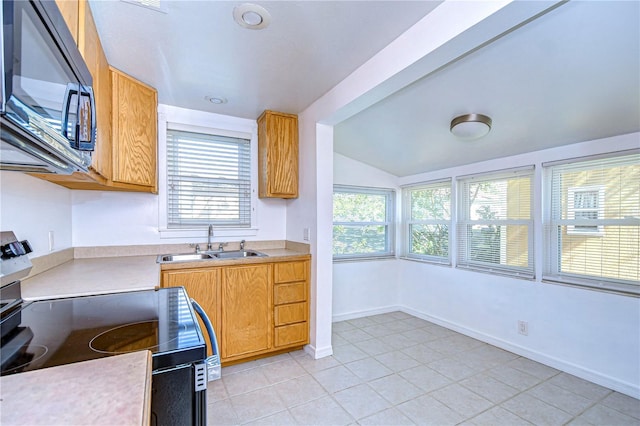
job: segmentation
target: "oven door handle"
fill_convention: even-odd
[[[210,342],[212,348],[213,356],[219,356],[219,349],[216,335],[213,328],[211,322],[206,313],[200,305],[192,298],[191,302],[194,309],[203,322],[208,333],[209,334]]]

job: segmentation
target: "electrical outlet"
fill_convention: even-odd
[[[518,332],[519,334],[527,336],[528,334],[528,322],[520,320],[518,322]]]
[[[310,228],[304,228],[303,231],[303,237],[304,241],[309,241],[310,239]]]
[[[49,250],[51,253],[54,249],[54,231],[49,231],[48,234]]]

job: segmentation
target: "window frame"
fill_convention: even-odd
[[[332,245],[333,262],[347,261],[368,260],[391,258],[395,258],[395,238],[396,190],[389,188],[365,187],[348,185],[334,184],[333,188],[332,199],[336,192],[354,194],[360,194],[381,195],[385,196],[385,222],[340,222],[332,221],[332,235],[334,227],[338,225],[353,226],[385,226],[386,231],[385,248],[385,252],[367,253],[341,254],[333,254],[333,242]]]
[[[249,228],[251,224],[251,164],[250,139],[224,136],[214,131],[198,132],[175,129],[176,125],[169,124],[167,130],[167,229],[187,229],[208,227],[210,224],[217,228]],[[214,208],[216,215],[224,214],[229,209],[215,209],[221,204],[209,204],[212,199],[208,197],[214,197],[222,204],[237,200],[238,206],[233,218],[221,219],[188,218],[197,212],[212,216]],[[238,195],[230,197],[222,188],[229,189]],[[196,207],[204,201],[208,204],[204,209]],[[230,176],[237,172],[235,179]],[[184,202],[186,196],[190,201]],[[195,154],[196,147],[200,152]]]
[[[199,133],[211,132],[223,136],[250,139],[251,201],[251,227],[222,227],[214,228],[214,235],[221,238],[238,237],[254,237],[258,235],[259,226],[258,219],[258,210],[259,206],[257,194],[258,181],[257,146],[257,122],[253,120],[227,116],[160,104],[158,109],[158,231],[161,239],[206,238],[207,226],[197,226],[190,228],[168,228],[167,193],[167,130],[168,126],[175,129]]]
[[[590,212],[595,211],[597,218],[601,218],[604,212],[605,194],[604,185],[592,185],[590,186],[582,186],[570,187],[566,190],[568,194],[567,205],[569,220],[576,220],[575,215],[579,212]],[[575,194],[582,192],[597,192],[598,205],[594,208],[575,207]],[[604,228],[602,225],[598,225],[595,230],[577,229],[575,227],[581,225],[567,225],[567,233],[571,235],[577,235],[599,237],[604,236]]]
[[[456,248],[457,268],[470,270],[522,279],[536,280],[535,255],[535,224],[534,215],[535,185],[535,165],[509,169],[456,177],[458,195],[457,200],[458,205],[456,211],[457,215],[456,224],[457,244]],[[471,203],[468,197],[468,193],[465,189],[468,184],[475,182],[487,182],[504,180],[521,177],[528,177],[530,182],[529,219],[471,219],[470,214]],[[468,238],[468,228],[476,225],[497,226],[527,226],[527,267],[510,266],[500,263],[484,262],[471,259],[471,245]]]
[[[603,160],[615,161],[622,158],[635,155],[640,164],[640,150],[628,150],[626,151],[571,159],[546,163],[542,164],[545,193],[543,201],[545,205],[544,214],[544,241],[544,269],[542,273],[542,282],[580,287],[586,289],[636,296],[640,296],[640,282],[636,281],[604,277],[560,271],[561,265],[560,256],[562,256],[561,240],[558,236],[558,228],[564,226],[570,227],[576,220],[571,218],[561,219],[561,211],[554,210],[555,197],[553,176],[555,168],[571,164],[577,170],[587,170],[581,164]],[[640,218],[633,217],[618,219],[598,219],[598,229],[603,229],[600,233],[591,232],[569,233],[567,228],[567,235],[580,236],[587,238],[596,236],[604,238],[606,233],[604,226],[635,226],[640,227]],[[598,206],[604,213],[606,209],[605,201]],[[590,188],[598,188],[604,185],[589,185]],[[572,212],[567,208],[568,215]],[[604,200],[607,194],[602,194]],[[568,206],[570,198],[566,201]]]
[[[453,180],[450,178],[430,181],[403,187],[402,189],[403,209],[403,257],[408,259],[421,261],[428,263],[451,266],[452,262],[453,244],[453,236],[455,232],[453,225],[454,210],[455,206],[454,199]],[[449,190],[449,219],[413,219],[412,204],[412,192],[416,191],[434,189],[445,188],[446,186]],[[448,244],[446,257],[426,254],[412,253],[412,243],[413,239],[411,230],[413,225],[446,225],[448,228]]]

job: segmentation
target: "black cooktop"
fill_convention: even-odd
[[[6,375],[146,349],[151,350],[154,370],[200,361],[206,359],[206,347],[205,342],[184,289],[182,287],[60,299],[32,302],[2,319],[1,375]]]

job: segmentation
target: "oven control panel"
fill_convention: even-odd
[[[27,254],[33,251],[31,246],[27,240],[19,241],[12,231],[1,231],[0,236],[0,284],[4,286],[27,276],[32,268],[32,264]]]

